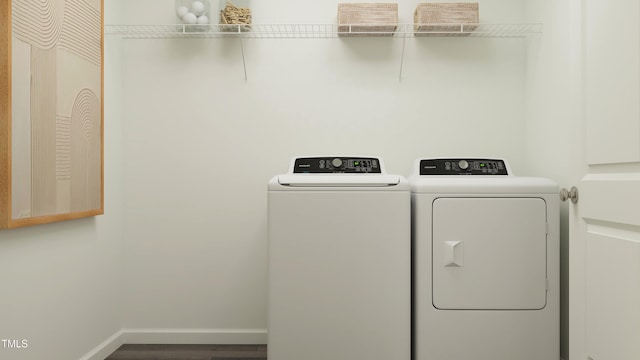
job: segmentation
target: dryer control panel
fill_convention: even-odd
[[[376,173],[382,173],[379,158],[359,157],[308,157],[306,158],[296,158],[295,160],[293,172],[296,173]]]
[[[420,175],[509,175],[505,161],[500,159],[458,158],[448,158],[444,159],[424,159],[420,160]]]

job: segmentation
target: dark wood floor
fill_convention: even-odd
[[[139,345],[125,344],[104,360],[267,360],[267,345],[150,345]]]

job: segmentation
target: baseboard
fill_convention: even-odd
[[[124,334],[123,330],[119,330],[114,334],[93,349],[81,358],[80,360],[103,360],[117,349],[124,344]]]
[[[266,344],[267,340],[267,329],[139,329],[125,328],[123,331],[124,343],[129,344]]]
[[[267,344],[267,329],[144,329],[126,328],[117,332],[81,358],[80,360],[103,360],[123,344]]]

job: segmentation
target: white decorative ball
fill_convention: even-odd
[[[182,21],[186,24],[196,24],[197,22],[197,16],[194,14],[190,12],[189,12],[182,17]]]
[[[209,24],[209,19],[206,15],[202,15],[197,18],[197,24]]]
[[[199,1],[194,1],[191,6],[193,13],[199,16],[204,14],[205,10],[205,6],[203,2]]]
[[[181,6],[177,8],[177,14],[178,18],[182,19],[189,11],[189,9],[185,6]]]

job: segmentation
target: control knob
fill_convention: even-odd
[[[469,165],[469,163],[465,160],[460,160],[458,164],[459,168],[463,170],[464,170],[468,169]]]
[[[341,167],[343,163],[342,159],[338,158],[334,158],[331,162],[332,165],[337,168]]]

